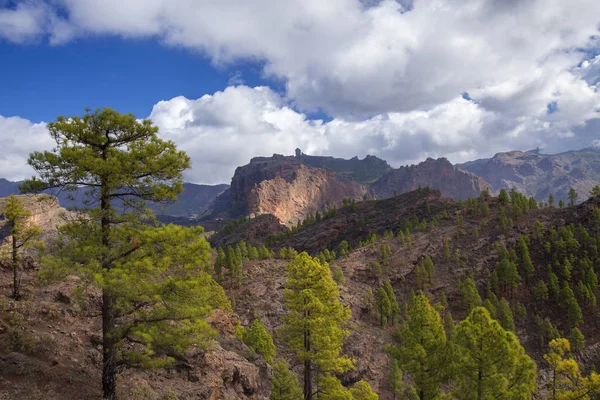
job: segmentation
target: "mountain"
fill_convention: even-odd
[[[396,169],[390,167],[385,161],[373,156],[367,156],[361,160],[355,157],[349,160],[331,157],[309,156],[297,150],[295,156],[284,156],[275,154],[271,157],[257,157],[252,159],[249,164],[237,168],[231,182],[230,189],[217,198],[212,208],[212,216],[231,218],[269,213],[274,215],[284,224],[295,224],[308,216],[331,207],[339,207],[345,199],[362,200],[366,198],[386,198],[422,187],[429,187],[439,189],[443,196],[458,199],[476,197],[489,186],[480,178],[471,173],[463,171],[453,166],[447,159],[443,158],[437,160],[429,159],[417,165],[407,166]]]
[[[177,202],[170,204],[165,207],[153,204],[148,205],[156,213],[179,217],[193,217],[201,214],[207,211],[219,195],[229,188],[229,185],[224,184],[214,185],[201,185],[190,183],[183,183],[183,191],[179,196]],[[84,188],[71,193],[59,192],[52,190],[46,192],[58,198],[60,206],[67,208],[80,208],[84,207],[85,192]],[[0,177],[0,197],[4,197],[15,194],[20,194],[19,186],[20,182],[12,182]]]
[[[19,186],[19,182],[12,182],[7,180],[3,178],[0,178],[0,197],[4,197],[8,196],[12,194],[19,194],[20,192],[18,186]]]
[[[552,155],[542,154],[537,150],[523,152],[515,151],[499,153],[488,159],[481,159],[456,165],[460,168],[478,175],[491,185],[493,192],[498,193],[501,188],[509,189],[514,188],[518,191],[529,196],[533,196],[538,200],[546,200],[551,193],[557,200],[568,200],[567,192],[572,187],[578,192],[580,201],[586,199],[591,189],[595,186],[600,184],[600,151],[595,148],[588,148],[577,151],[569,151]]]
[[[235,216],[240,215],[249,215],[272,214],[283,223],[294,224],[308,215],[327,207],[340,205],[345,198],[362,199],[367,192],[366,186],[360,184],[351,179],[344,179],[352,176],[351,172],[346,175],[323,168],[315,168],[304,165],[300,157],[276,155],[272,157],[253,158],[248,165],[237,168],[231,182],[229,197],[230,212]]]
[[[274,334],[283,326],[282,317],[287,314],[284,298],[287,259],[285,249],[292,247],[320,258],[325,256],[338,283],[340,300],[352,313],[342,353],[355,360],[355,370],[336,375],[346,388],[361,380],[366,380],[382,400],[395,398],[389,387],[389,349],[403,344],[396,331],[410,314],[407,305],[416,291],[422,290],[444,319],[444,325],[448,332],[470,313],[464,283],[472,278],[471,295],[486,307],[502,326],[514,333],[538,367],[538,386],[540,397],[544,399],[552,373],[543,357],[553,336],[571,338],[574,323],[585,338],[573,352],[583,371],[596,370],[600,359],[600,340],[596,299],[600,293],[595,266],[600,262],[597,250],[600,197],[593,198],[580,205],[561,209],[552,207],[540,209],[525,207],[520,198],[503,207],[497,198],[483,196],[462,206],[433,189],[423,188],[390,198],[357,202],[298,229],[286,229],[270,214],[233,224],[227,237],[221,237],[223,245],[245,242],[257,246],[270,242],[270,250],[279,256],[243,260],[241,285],[231,285],[228,270],[224,270],[221,284],[232,301],[233,312],[216,310],[208,321],[218,333],[206,349],[194,349],[178,357],[172,367],[149,370],[131,368],[122,374],[124,393],[142,393],[137,397],[124,394],[123,398],[167,398],[194,399],[268,399],[273,373],[272,368],[236,335],[238,324],[248,329],[258,317],[269,333],[273,334],[278,356],[284,358],[302,381],[302,370],[281,335]],[[102,354],[99,345],[101,325],[93,321],[77,296],[86,287],[87,308],[97,304],[99,292],[74,276],[69,276],[47,286],[34,285],[36,272],[29,269],[23,272],[23,282],[27,290],[23,307],[6,298],[6,313],[0,314],[0,392],[9,398],[31,399],[39,392],[49,399],[80,398],[98,398]],[[372,295],[388,282],[401,308],[396,321],[382,324]],[[9,270],[0,268],[0,296],[7,297],[12,277]],[[565,292],[572,292],[570,307],[580,307],[581,319],[574,322],[563,298]],[[513,288],[509,287],[504,274],[508,269],[518,275]],[[348,254],[338,254],[342,240],[348,243]],[[430,258],[434,265],[423,275],[425,258]],[[532,268],[527,272],[523,262],[531,260]],[[406,371],[406,385],[415,384]],[[271,230],[274,235],[269,241],[264,230]],[[524,243],[529,250],[524,258]]]
[[[430,187],[440,190],[442,196],[457,199],[464,199],[478,197],[482,191],[489,188],[489,185],[480,177],[472,173],[464,171],[454,166],[445,158],[440,158],[436,160],[429,158],[427,160],[416,165],[404,166],[397,169],[393,169],[387,172],[370,186],[378,198],[387,198],[397,194],[408,192],[416,189],[419,187]]]

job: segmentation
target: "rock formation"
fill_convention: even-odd
[[[481,178],[472,173],[466,172],[454,166],[446,158],[442,158],[435,160],[429,157],[427,160],[417,165],[406,166],[391,170],[384,175],[371,185],[371,187],[378,198],[387,198],[393,196],[394,193],[399,194],[411,191],[421,187],[428,187],[440,190],[443,197],[447,197],[455,199],[465,199],[469,197],[475,197],[479,196],[481,192],[490,186]]]
[[[502,188],[509,189],[513,188],[522,193],[540,200],[547,200],[549,194],[553,194],[557,202],[561,199],[566,201],[568,191],[572,186],[579,194],[579,200],[585,200],[592,188],[600,183],[600,150],[592,147],[577,151],[572,151],[551,155],[542,154],[537,150],[524,152],[520,151],[515,151],[500,153],[489,159],[481,159],[458,165],[459,168],[472,172],[480,176],[491,185],[493,191],[497,193]]]

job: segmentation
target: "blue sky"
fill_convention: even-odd
[[[275,8],[271,0],[15,0],[0,0],[0,144],[0,178],[21,179],[33,172],[25,165],[29,152],[53,147],[44,124],[60,115],[81,115],[85,106],[93,108],[107,106],[153,120],[163,137],[172,140],[192,157],[193,167],[184,178],[195,183],[227,183],[236,167],[259,155],[292,154],[297,146],[308,154],[345,157],[377,155],[395,166],[416,163],[428,157],[445,157],[455,163],[491,156],[498,152],[539,147],[549,153],[586,147],[600,140],[600,15],[596,12],[598,0],[538,0],[502,2],[494,0],[416,0],[412,1],[380,0],[278,0]]]
[[[52,46],[46,43],[30,43],[23,45],[0,40],[0,85],[3,89],[0,95],[0,116],[18,116],[35,121],[50,121],[61,115],[80,115],[86,105],[92,108],[108,106],[123,112],[132,112],[139,117],[147,117],[156,102],[178,96],[194,98],[223,89],[234,75],[240,74],[246,84],[254,86],[265,84],[265,80],[261,78],[260,65],[240,62],[235,65],[216,67],[211,64],[209,59],[200,53],[177,47],[167,47],[152,39],[124,39],[117,37],[81,38],[67,45]]]

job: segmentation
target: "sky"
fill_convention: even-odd
[[[302,0],[27,0],[0,0],[0,147],[0,177],[16,181],[33,175],[26,162],[29,152],[53,148],[45,125],[59,116],[83,115],[85,108],[108,107],[143,118],[150,118],[159,128],[159,135],[174,142],[192,158],[192,168],[183,175],[188,182],[211,184],[229,183],[236,166],[247,164],[254,155],[293,154],[296,147],[307,154],[345,157],[377,155],[396,167],[420,162],[428,157],[445,157],[455,163],[491,156],[498,152],[539,148],[548,154],[600,144],[600,13],[595,0]]]

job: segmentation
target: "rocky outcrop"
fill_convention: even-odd
[[[572,186],[579,193],[579,200],[585,200],[593,187],[600,184],[600,150],[592,148],[576,151],[572,151],[551,155],[542,154],[537,150],[524,152],[520,151],[515,151],[500,153],[489,159],[481,159],[457,165],[462,169],[472,172],[480,176],[491,185],[493,191],[497,194],[502,188],[509,189],[514,188],[518,191],[539,200],[547,200],[549,194],[553,194],[556,201],[568,199],[567,193]]]
[[[435,160],[429,157],[427,160],[417,165],[406,166],[391,170],[370,186],[378,198],[387,198],[397,194],[408,192],[423,187],[427,187],[438,189],[441,193],[443,197],[449,197],[455,199],[463,199],[479,196],[483,190],[489,188],[489,185],[481,178],[472,173],[466,172],[454,166],[446,158],[442,158]]]
[[[339,180],[334,172],[312,168],[301,165],[295,170],[294,179],[289,181],[280,176],[260,182],[251,189],[247,196],[248,212],[256,214],[272,214],[285,224],[294,224],[298,221],[302,220],[308,215],[329,207],[340,205],[345,198],[362,199],[367,192],[364,186],[354,183],[344,183]]]
[[[17,196],[24,204],[25,209],[31,213],[29,220],[30,223],[39,226],[42,232],[41,240],[46,240],[56,233],[56,228],[63,224],[75,215],[75,213],[70,212],[60,206],[56,197],[47,195],[19,195]],[[0,198],[0,244],[9,236],[8,228],[2,212],[7,197]]]
[[[340,205],[345,198],[362,199],[367,192],[367,188],[351,180],[341,180],[336,172],[322,168],[312,168],[304,165],[298,157],[289,157],[274,155],[273,157],[253,159],[248,165],[237,168],[231,183],[229,194],[230,211],[234,216],[241,215],[251,215],[271,214],[284,224],[293,224],[309,215],[328,207]]]

